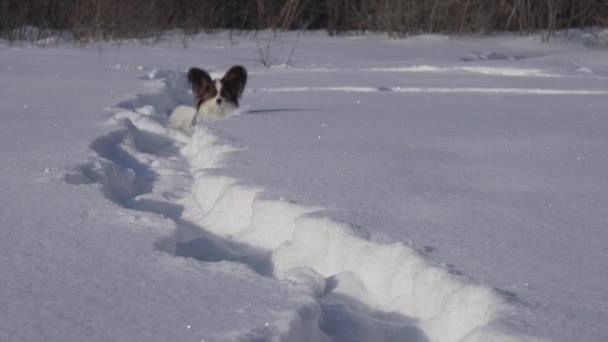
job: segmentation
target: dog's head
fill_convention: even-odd
[[[226,113],[238,106],[238,101],[242,94],[247,81],[247,71],[241,66],[232,66],[221,79],[212,80],[210,76],[206,71],[196,68],[191,68],[188,72],[188,79],[192,86],[192,90],[195,97],[196,107],[197,111],[201,111],[201,107],[210,112]]]

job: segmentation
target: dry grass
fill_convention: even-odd
[[[325,29],[331,34],[358,31],[370,31],[385,32],[392,36],[400,36],[423,32],[483,32],[506,31],[527,32],[539,30],[553,31],[559,29],[600,25],[608,25],[608,1],[603,0],[261,0],[18,0],[0,0],[0,36],[10,40],[22,39],[33,40],[43,38],[49,31],[72,31],[79,42],[153,36],[165,30],[179,28],[188,33],[218,28],[257,30],[262,29]],[[26,28],[35,26],[39,30],[31,30]]]

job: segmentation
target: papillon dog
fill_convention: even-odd
[[[238,106],[238,101],[242,94],[247,81],[247,71],[241,66],[232,66],[221,79],[212,80],[211,76],[205,71],[198,68],[192,68],[187,72],[187,77],[192,87],[192,92],[195,99],[195,107],[185,106],[179,106],[173,110],[169,119],[170,124],[174,127],[181,130],[186,130],[204,121],[209,121],[221,119],[232,113]]]

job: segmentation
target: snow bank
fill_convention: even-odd
[[[397,312],[420,321],[420,327],[431,341],[485,341],[498,338],[497,334],[488,326],[506,306],[492,289],[470,283],[451,274],[445,269],[434,265],[424,259],[415,251],[402,243],[384,244],[370,241],[360,235],[348,224],[312,214],[316,208],[308,208],[282,200],[257,199],[261,189],[240,185],[236,179],[218,175],[196,167],[201,164],[200,155],[210,158],[203,163],[212,166],[220,163],[224,153],[235,148],[218,143],[217,139],[207,127],[197,127],[191,142],[183,150],[195,174],[193,194],[200,216],[196,218],[199,224],[214,233],[248,244],[270,250],[274,277],[303,287],[318,298],[333,292],[355,298],[375,309],[388,312]]]

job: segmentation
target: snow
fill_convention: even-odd
[[[180,46],[182,37],[167,34],[152,46],[134,42],[86,47],[39,48],[25,44],[0,47],[0,149],[3,160],[0,203],[0,341],[42,340],[63,341],[219,341],[533,341],[601,341],[608,338],[607,258],[605,252],[608,196],[607,169],[608,52],[558,40],[543,45],[533,37],[449,37],[429,35],[389,41],[372,35],[332,38],[317,34],[275,36],[277,44],[297,45],[292,61],[276,49],[278,67],[261,67],[254,36],[237,36],[238,44],[230,44],[227,32],[193,38],[186,50]],[[219,75],[234,64],[244,64],[251,76],[237,115],[181,131],[168,125],[168,114],[193,103],[184,71],[196,65]]]

